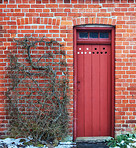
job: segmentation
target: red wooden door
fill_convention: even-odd
[[[77,110],[76,108],[77,116],[77,124],[76,129],[77,133],[77,137],[101,136],[110,136],[111,134],[111,46],[109,45],[77,45]]]

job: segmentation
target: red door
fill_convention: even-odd
[[[111,136],[111,112],[112,114],[111,107],[111,55],[111,45],[102,44],[96,45],[95,44],[91,45],[83,44],[79,44],[81,45],[77,45],[77,51],[76,49],[77,59],[77,94],[76,121],[76,137],[80,137],[101,136]]]

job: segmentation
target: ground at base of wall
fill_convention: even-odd
[[[49,146],[48,147],[46,146],[39,147],[42,148],[108,148],[108,146],[107,146],[103,143],[96,144],[84,143],[80,143],[78,144],[70,142],[63,142],[65,143],[60,143],[59,145],[55,147]],[[40,148],[35,146],[29,145],[31,146],[25,146],[16,139],[17,140],[8,138],[2,141],[2,139],[0,143],[0,148]]]
[[[37,146],[31,146],[33,145],[26,146],[22,143],[24,142],[19,142],[22,141],[22,138],[15,139],[11,138],[7,138],[5,139],[1,139],[0,142],[0,148],[37,148],[41,147],[39,148],[109,148],[103,143],[94,143],[96,144],[85,143],[81,142],[83,143],[77,143],[77,144],[73,142],[60,142],[58,146],[54,147],[50,145],[49,147],[48,145],[48,147],[44,145],[45,146],[40,146],[39,144],[39,147]],[[30,141],[26,139],[24,139],[27,141]]]
[[[47,145],[40,145],[40,144],[37,146],[29,145],[29,146],[24,145],[24,141],[29,142],[29,140],[24,138],[12,139],[14,138],[8,138],[4,139],[0,139],[0,148],[108,148],[104,142],[98,143],[93,143],[81,142],[77,143],[71,142],[60,142],[59,145],[54,147],[51,145],[45,146]],[[136,138],[131,140],[135,141],[132,143],[128,143],[127,148],[136,148]],[[124,142],[123,140],[119,143],[123,146],[125,144],[125,140]],[[120,146],[115,146],[114,148],[120,148]],[[114,147],[110,147],[112,148]]]
[[[16,139],[12,138],[8,138],[4,139],[0,139],[0,148],[76,148],[76,143],[70,142],[60,142],[59,145],[54,147],[50,145],[46,146],[47,145],[40,145],[40,144],[37,146],[30,145],[28,146],[24,145],[24,142],[24,141],[29,142],[29,140],[24,138],[20,138]],[[22,140],[23,142],[21,142]]]

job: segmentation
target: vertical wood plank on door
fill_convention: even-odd
[[[92,104],[91,106],[91,53],[90,55],[91,49],[91,45],[84,45],[84,84],[85,82],[84,87],[84,93],[85,109],[85,136],[90,136],[92,133],[92,126],[91,122],[92,124],[91,115],[92,115],[91,108]]]
[[[100,103],[101,101],[100,106],[100,126],[101,136],[106,136],[108,131],[107,132],[107,127],[110,126],[106,123],[108,123],[108,99],[109,99],[107,95],[107,88],[108,90],[107,85],[108,81],[107,80],[107,71],[108,73],[107,64],[107,59],[108,53],[106,53],[107,51],[107,46],[105,45],[100,45]]]
[[[77,111],[78,109],[77,116],[77,137],[83,137],[85,132],[84,127],[85,129],[84,114],[85,114],[84,109],[84,105],[85,107],[84,102],[85,104],[84,99],[84,62],[83,58],[84,60],[83,49],[83,45],[78,45],[77,48],[77,53],[80,53],[78,54],[77,55],[77,62],[78,60],[77,69],[78,73],[76,74],[78,75],[77,80],[77,89],[78,93],[77,98],[78,96],[77,105]]]
[[[112,123],[111,116],[112,116],[111,112],[112,114],[112,105],[111,101],[112,95],[111,97],[112,92],[111,94],[112,90],[110,89],[112,89],[111,85],[112,86],[111,82],[112,82],[111,78],[112,80],[111,74],[111,70],[112,66],[111,61],[111,48],[108,44],[107,46],[107,52],[109,56],[107,58],[107,67],[108,71],[107,74],[107,82],[108,80],[107,85],[107,98],[108,96],[107,105],[108,103],[107,109],[108,119],[107,123],[108,125],[107,129],[108,131],[107,132],[110,136],[111,134],[111,130],[112,126],[111,128]]]
[[[92,114],[93,118],[92,122],[93,126],[93,133],[92,131],[93,136],[99,136],[100,128],[100,108],[99,93],[99,62],[100,64],[99,59],[99,54],[96,53],[99,52],[99,45],[92,45],[92,80],[91,78],[92,84],[92,104],[93,102],[92,109]],[[94,49],[96,48],[97,50]],[[93,53],[94,51],[94,55]]]

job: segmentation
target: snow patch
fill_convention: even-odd
[[[14,138],[7,138],[5,139],[0,139],[0,146],[4,144],[5,145],[9,147],[7,148],[18,148],[18,145],[22,145],[23,147],[23,142],[20,142],[21,139],[23,139],[27,142],[31,140],[24,138],[12,139]],[[74,148],[72,147],[76,144],[72,142],[60,142],[60,144],[54,148]],[[25,148],[38,148],[38,147],[30,145],[31,146],[25,146]],[[41,148],[47,148],[45,145]]]

